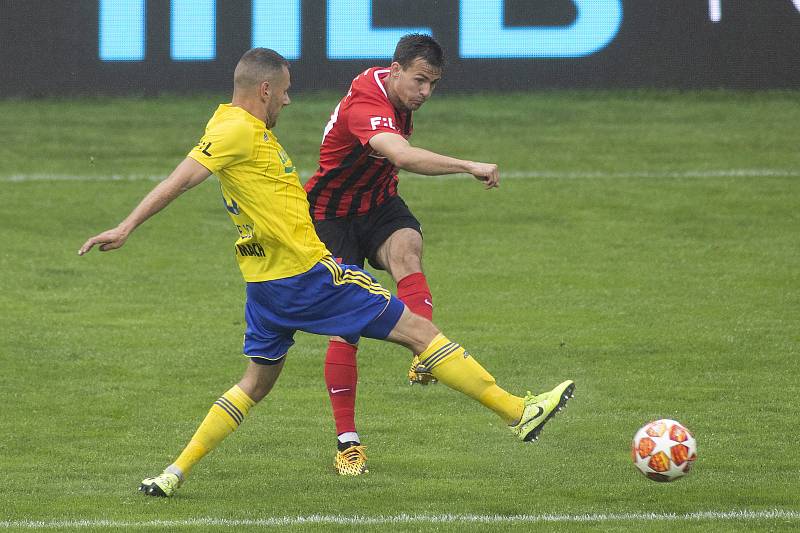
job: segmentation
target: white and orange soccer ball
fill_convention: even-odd
[[[635,465],[644,475],[653,480],[661,482],[669,482],[679,479],[687,474],[697,457],[697,447],[695,439],[689,431],[680,423],[669,419],[660,419],[647,424],[638,430],[634,437],[632,445],[632,457]]]

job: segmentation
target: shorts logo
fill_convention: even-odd
[[[239,215],[240,213],[239,207],[238,205],[232,197],[231,200],[231,204],[228,204],[227,198],[223,197],[223,201],[225,205],[227,211],[234,215]]]

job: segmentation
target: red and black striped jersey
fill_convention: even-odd
[[[382,80],[391,72],[386,67],[373,67],[365,71],[354,79],[347,94],[335,108],[324,130],[320,151],[319,166],[316,172],[305,185],[312,218],[316,220],[330,219],[365,213],[397,194],[397,168],[386,158],[371,148],[368,141],[377,133],[388,132],[410,137],[412,130],[411,111],[398,112],[389,100]]]

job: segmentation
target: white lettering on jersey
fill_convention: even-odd
[[[387,128],[395,129],[392,118],[382,117],[371,117],[370,120],[371,129],[376,130],[378,126],[389,127]]]

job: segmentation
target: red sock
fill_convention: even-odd
[[[354,409],[356,395],[357,375],[357,368],[356,357],[357,347],[344,342],[336,341],[330,341],[326,356],[324,371],[325,379],[338,435],[347,432],[355,432]]]
[[[433,308],[431,292],[426,280],[425,275],[421,272],[408,275],[397,282],[397,297],[414,313],[430,320],[432,319]]]

